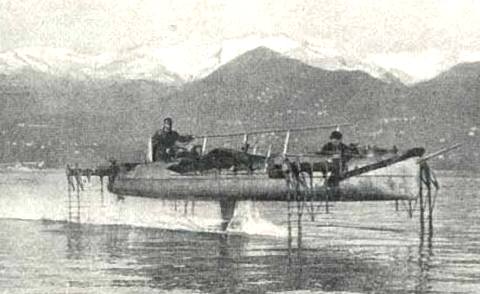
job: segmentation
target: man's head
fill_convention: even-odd
[[[171,118],[169,117],[165,118],[164,121],[163,130],[167,131],[171,131],[172,129],[173,122]]]
[[[246,153],[247,152],[249,151],[250,144],[246,143],[241,147],[241,151]]]
[[[343,135],[338,131],[333,131],[330,136],[330,139],[333,144],[337,145],[341,143]]]

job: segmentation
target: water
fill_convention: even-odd
[[[171,202],[134,198],[119,199],[105,192],[102,198],[98,183],[93,183],[81,196],[80,224],[69,224],[65,222],[69,215],[67,191],[61,171],[40,172],[1,173],[0,185],[0,293],[271,293],[480,293],[480,228],[477,213],[480,207],[480,178],[463,178],[445,175],[439,179],[443,185],[436,202],[431,232],[427,216],[423,227],[419,220],[418,204],[411,219],[401,203],[397,212],[393,202],[333,203],[329,214],[324,214],[324,207],[317,208],[314,222],[306,211],[302,216],[300,235],[296,207],[292,209],[291,223],[292,237],[289,243],[286,203],[240,203],[228,234],[218,232],[221,221],[219,208],[211,202],[197,202],[193,212],[190,202],[185,215],[184,202]],[[76,217],[75,206],[70,212]],[[73,204],[77,194],[72,193]]]

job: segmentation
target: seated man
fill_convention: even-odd
[[[173,123],[172,118],[165,118],[163,127],[153,135],[152,139],[152,157],[153,161],[163,161],[168,162],[172,160],[175,156],[178,148],[176,145],[177,142],[183,143],[187,143],[195,139],[191,136],[180,136],[177,132],[172,129]]]
[[[356,145],[352,144],[349,146],[343,143],[342,140],[343,135],[338,131],[333,131],[330,136],[330,141],[322,147],[321,151],[316,153],[323,155],[330,155],[336,157],[340,159],[340,167],[342,171],[346,171],[347,167],[346,163],[356,155],[359,155],[359,151]]]
[[[342,142],[342,139],[343,135],[338,131],[333,131],[330,136],[330,141],[326,144],[324,145],[319,153],[319,154],[326,155],[338,155],[336,154],[342,155],[349,150],[349,147]]]

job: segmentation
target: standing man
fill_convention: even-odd
[[[187,143],[195,139],[191,136],[180,136],[177,132],[173,130],[173,122],[171,118],[168,117],[164,119],[164,123],[162,129],[156,132],[152,137],[152,157],[153,161],[162,161],[169,162],[175,157],[177,149],[176,142]]]

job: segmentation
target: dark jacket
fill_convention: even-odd
[[[174,157],[176,152],[176,142],[186,143],[193,140],[193,136],[180,136],[177,132],[173,130],[169,131],[160,130],[155,133],[152,137],[152,143],[153,161],[160,161],[158,160],[168,161]]]
[[[354,157],[359,154],[359,149],[355,146],[349,146],[342,143],[341,142],[337,145],[333,144],[331,141],[323,146],[321,150],[318,154],[325,155],[340,155],[341,160],[344,165]]]
[[[320,152],[320,154],[325,155],[332,155],[339,154],[343,157],[344,154],[349,152],[350,150],[350,148],[346,145],[340,142],[338,145],[336,145],[331,142],[329,142],[323,146]]]

